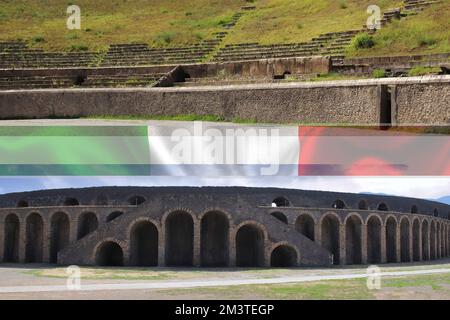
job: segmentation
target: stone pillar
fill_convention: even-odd
[[[49,263],[50,261],[50,252],[51,232],[50,227],[49,220],[45,218],[43,218],[43,233],[42,238],[43,242],[42,247],[43,245],[42,262],[45,263]]]
[[[381,227],[381,261],[382,263],[386,263],[387,261],[387,255],[386,244],[387,246],[386,239],[386,226],[384,223]]]
[[[401,262],[401,232],[400,223],[397,223],[396,230],[396,240],[395,238],[396,244],[396,260],[397,262]]]
[[[345,265],[346,263],[346,254],[345,235],[345,224],[340,224],[339,227],[339,245],[340,261],[340,265]]]
[[[362,260],[362,264],[367,264],[368,249],[367,242],[367,224],[362,224],[361,227],[361,240]]]
[[[409,223],[409,240],[408,238],[409,244],[409,248],[408,246],[409,254],[409,261],[412,262],[413,260],[413,224],[411,223]]]
[[[322,236],[321,231],[321,227],[320,223],[318,223],[314,225],[314,239],[317,244],[322,245],[322,241],[321,240]]]
[[[20,223],[19,246],[19,261],[20,263],[24,263],[25,262],[26,250],[26,220],[24,219],[20,219]]]
[[[421,223],[419,223],[419,240],[418,238],[419,246],[419,261],[420,261],[424,260],[423,256],[423,252],[422,247],[423,246],[422,239],[422,230]]]
[[[198,219],[194,219],[194,237],[193,242],[194,240],[193,247],[193,265],[196,267],[200,267],[201,263],[201,259],[200,254],[201,256],[200,247],[200,223]]]
[[[160,231],[158,234],[158,267],[162,267],[166,266],[165,255],[165,244],[166,246],[165,239],[165,231],[163,227],[161,225]]]
[[[236,232],[235,227],[231,227],[230,229],[229,236],[229,266],[232,267],[236,267]]]

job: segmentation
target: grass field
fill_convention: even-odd
[[[371,48],[354,50],[351,46],[346,54],[349,56],[371,56],[394,55],[423,54],[450,52],[450,0],[443,0],[443,2],[435,5],[426,9],[417,15],[405,17],[400,20],[395,20],[375,33],[372,38],[375,45]]]

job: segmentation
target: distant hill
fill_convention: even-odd
[[[437,199],[435,200],[437,201],[448,204],[449,206],[450,204],[450,194],[449,196],[445,196]]]

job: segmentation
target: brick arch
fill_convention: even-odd
[[[275,207],[281,208],[284,207],[291,207],[293,206],[292,202],[285,196],[281,196],[275,196],[273,200],[271,202],[271,206],[274,202],[276,205]]]
[[[235,230],[236,231],[234,235],[236,250],[236,265],[239,267],[261,267],[265,266],[266,260],[266,252],[265,248],[268,240],[268,236],[266,228],[262,224],[251,220],[242,222]]]
[[[269,250],[270,264],[271,267],[297,267],[300,263],[300,254],[298,249],[295,245],[291,245],[288,241],[281,241],[271,245]],[[285,248],[289,250],[292,250],[296,257],[288,256],[290,254],[288,251],[284,252],[280,252],[280,254],[276,257],[273,256],[275,250],[282,248]],[[274,257],[277,261],[277,265],[273,265],[274,261]],[[283,259],[285,261],[279,261]]]
[[[121,260],[122,260],[120,265],[125,265],[126,250],[126,246],[125,242],[112,237],[108,237],[104,239],[103,239],[97,243],[94,247],[92,254],[91,259],[92,260],[94,265],[99,265],[98,257],[99,251],[104,245],[109,243],[113,243],[120,247],[122,255]]]
[[[262,229],[264,236],[264,241],[268,241],[269,238],[267,230],[265,226],[261,223],[257,221],[253,220],[246,220],[241,222],[233,228],[236,231],[243,226],[248,224],[256,226]],[[237,232],[234,232],[234,236],[235,234]]]
[[[342,224],[343,222],[343,221],[340,215],[339,216],[336,212],[332,211],[328,211],[324,213],[320,216],[318,223],[321,224],[322,224],[324,218],[329,215],[333,215],[334,217],[338,219],[339,223]]]
[[[199,220],[197,216],[191,209],[183,207],[176,207],[165,211],[161,218],[161,226],[164,226],[167,218],[170,214],[175,212],[182,211],[187,213],[190,214],[194,222],[194,224],[198,222]]]
[[[298,215],[297,216],[294,223],[295,230],[308,238],[312,241],[314,241],[316,237],[315,232],[315,225],[317,224],[316,220],[314,216],[310,214],[305,212]],[[312,224],[310,224],[307,220],[309,219]]]
[[[232,224],[232,220],[230,220],[230,215],[220,210],[214,209],[201,213],[201,218],[199,218],[200,228],[200,260],[202,266],[217,267],[224,267],[229,265],[230,237],[230,231]]]
[[[64,211],[55,211],[50,217],[50,263],[57,263],[57,255],[59,251],[63,249],[69,244],[70,240],[70,223],[71,225],[70,216]]]
[[[361,224],[364,224],[364,220],[360,214],[356,212],[351,212],[347,214],[344,219],[343,224],[346,224],[348,219],[349,219],[355,216],[356,217],[358,218]]]
[[[200,220],[204,217],[203,216],[210,212],[220,212],[225,215],[226,215],[230,223],[230,227],[233,223],[233,217],[228,210],[225,209],[220,207],[209,207],[201,212],[198,216],[198,220]]]
[[[165,253],[166,266],[194,266],[194,240],[196,229],[198,225],[198,218],[190,210],[182,209],[169,210],[163,215],[162,222],[162,228],[164,229]]]
[[[161,235],[161,230],[159,222],[149,217],[142,216],[134,219],[128,224],[126,231],[127,239],[129,239],[129,256],[130,265],[139,266],[157,266],[158,264],[160,235]]]
[[[17,214],[13,213],[9,213],[4,217],[3,226],[3,241],[4,239],[3,248],[3,262],[19,262],[19,249],[21,238],[20,230],[21,222]]]
[[[384,215],[384,219],[383,222],[384,226],[386,226],[386,222],[387,222],[389,218],[393,218],[395,220],[396,224],[398,224],[398,220],[397,216],[396,216],[393,214],[386,214],[388,215]]]
[[[76,219],[77,229],[77,238],[78,240],[97,230],[99,226],[100,219],[97,213],[93,211],[81,211],[83,212],[79,213]]]
[[[367,217],[365,222],[367,230],[367,259],[368,263],[382,263],[382,246],[381,239],[383,230],[382,225],[383,227],[383,221],[379,214],[371,214]]]
[[[361,199],[358,203],[358,209],[361,210],[369,210],[369,204],[367,200],[365,199]]]
[[[397,233],[398,226],[399,224],[397,218],[393,215],[387,215],[385,218],[385,224],[384,222],[385,227],[386,237],[386,250],[387,262],[397,262],[397,237],[399,236]],[[394,225],[391,224],[390,221],[394,221]]]
[[[321,246],[330,252],[333,256],[333,264],[338,265],[340,262],[340,249],[342,245],[340,239],[340,226],[342,222],[340,218],[336,213],[332,212],[328,212],[321,216],[319,221],[320,225],[319,225],[321,236]]]
[[[280,211],[273,211],[269,214],[273,217],[286,224],[288,224],[288,218],[285,213],[284,213]]]
[[[357,213],[348,213],[344,220],[345,230],[345,244],[346,256],[345,254],[347,264],[362,264],[362,230],[363,220],[361,216]]]
[[[27,214],[25,218],[25,262],[42,262],[44,254],[44,222],[43,215],[38,212],[34,211]]]

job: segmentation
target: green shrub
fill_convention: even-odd
[[[371,36],[367,33],[361,33],[357,35],[356,35],[353,40],[352,43],[353,47],[357,50],[361,49],[365,49],[372,48],[375,44],[375,43],[372,36]]]
[[[345,0],[341,0],[339,3],[339,7],[342,9],[347,9],[348,7],[347,2]]]
[[[372,76],[375,78],[382,78],[386,77],[386,71],[383,69],[377,69],[373,70]]]
[[[438,73],[440,72],[440,68],[436,67],[428,67],[418,66],[413,68],[408,71],[408,76],[420,76],[430,74]]]
[[[42,36],[36,36],[32,38],[32,42],[35,43],[40,43],[45,41],[44,37]]]
[[[70,51],[88,51],[88,47],[86,45],[82,44],[72,44],[70,47]]]
[[[156,40],[157,43],[166,44],[166,45],[171,43],[173,39],[174,35],[173,33],[169,32],[162,32],[157,35],[155,40]]]

